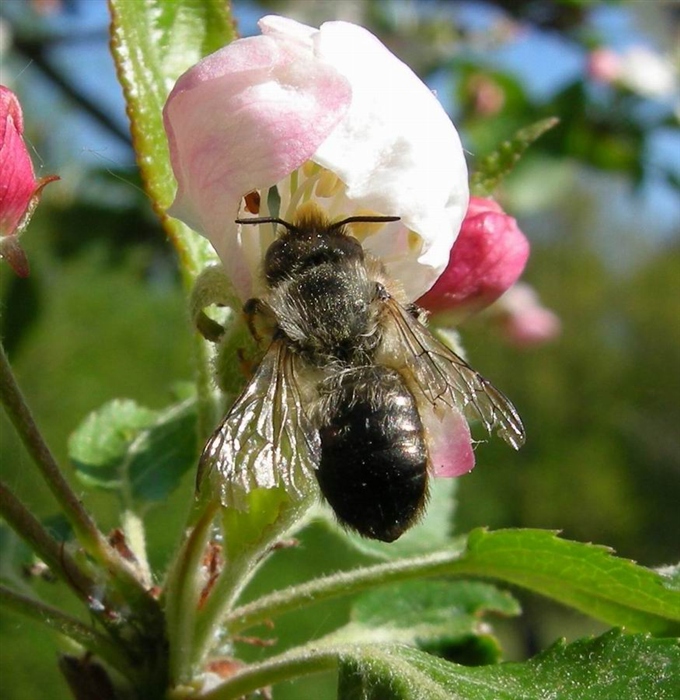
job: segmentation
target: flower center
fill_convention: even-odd
[[[260,217],[277,217],[285,221],[292,222],[297,221],[301,208],[306,208],[311,203],[321,208],[330,222],[357,216],[377,216],[382,213],[363,207],[359,207],[348,198],[345,184],[335,174],[312,161],[307,161],[297,170],[268,190],[254,191],[244,196],[243,215],[246,219],[249,214]],[[386,224],[379,222],[362,222],[352,224],[352,235],[361,241],[379,231]],[[274,232],[271,225],[260,226],[260,243],[265,249],[273,240]]]
[[[359,205],[348,197],[346,185],[336,174],[312,161],[308,161],[270,188],[252,191],[244,196],[239,217],[245,219],[252,217],[265,218],[276,218],[291,223],[298,221],[301,213],[311,207],[319,207],[330,223],[353,217],[391,216],[392,212],[379,212]],[[250,269],[259,271],[266,251],[277,237],[277,226],[269,222],[254,226],[244,226],[239,233],[239,242]],[[392,244],[383,246],[388,253],[380,252],[380,257],[387,261],[391,258],[389,251],[393,248],[392,254],[398,257],[407,249],[415,244],[420,245],[420,239],[415,233],[408,237],[409,232],[402,228],[388,231]],[[351,235],[364,244],[366,239],[380,233],[387,224],[383,222],[352,222]],[[256,280],[254,292],[262,292],[258,286]],[[258,273],[254,279],[260,279]]]

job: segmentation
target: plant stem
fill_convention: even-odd
[[[41,433],[16,381],[3,347],[0,343],[0,398],[10,419],[28,452],[39,469],[45,481],[60,505],[62,510],[72,525],[80,542],[90,554],[99,560],[109,560],[107,542],[91,517],[69,485]]]
[[[212,389],[211,352],[208,342],[196,332],[194,338],[196,373],[197,405],[197,438],[199,450],[202,450],[205,443],[215,427],[216,420]]]
[[[54,539],[22,502],[14,495],[4,483],[0,481],[0,513],[16,533],[22,537],[35,553],[44,561],[47,566],[84,600],[89,601],[96,585],[93,579],[77,564],[66,550],[63,544]]]
[[[30,455],[72,526],[79,542],[88,554],[103,566],[104,570],[113,576],[114,580],[124,591],[129,604],[139,612],[143,612],[157,619],[160,611],[156,602],[151,597],[130,568],[112,548],[70,486],[43,437],[16,381],[4,349],[0,342],[0,400],[5,407],[7,414]],[[24,512],[32,517],[25,507],[21,506]]]
[[[199,504],[200,513],[198,517],[193,512],[189,519],[196,522],[181,547],[168,572],[165,590],[165,611],[170,659],[169,664],[171,680],[176,684],[184,681],[193,660],[193,655],[195,618],[202,586],[206,583],[202,580],[201,563],[217,508],[217,502]]]
[[[134,676],[134,670],[130,661],[123,652],[121,647],[117,645],[104,635],[61,611],[40,601],[13,591],[5,586],[0,585],[0,604],[8,609],[42,623],[58,633],[68,637],[88,650],[100,657],[124,675],[129,678]]]
[[[331,648],[315,647],[310,646],[297,648],[261,663],[251,665],[214,689],[200,696],[200,700],[235,700],[246,696],[259,689],[304,675],[334,670],[337,666],[339,654],[343,651],[338,647]]]
[[[217,635],[223,628],[223,621],[245,587],[265,561],[274,543],[292,531],[303,526],[307,512],[316,500],[316,492],[311,489],[306,496],[299,500],[283,506],[274,520],[260,529],[257,537],[244,547],[242,542],[231,542],[236,545],[230,552],[229,540],[238,530],[230,532],[223,519],[223,528],[226,559],[225,565],[204,605],[198,612],[196,617],[194,661],[201,662],[209,653]],[[248,514],[244,514],[244,518],[249,518]]]
[[[326,600],[356,593],[363,590],[411,578],[451,574],[451,565],[462,556],[460,548],[449,552],[442,552],[340,572],[299,585],[275,592],[235,609],[224,618],[224,626],[232,635],[291,610],[297,609]]]
[[[148,558],[146,544],[144,524],[140,516],[132,510],[127,509],[122,512],[121,519],[121,526],[128,546],[136,559],[136,566],[140,582],[147,588],[151,588],[153,584],[153,578]]]

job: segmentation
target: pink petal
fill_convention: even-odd
[[[288,42],[265,35],[236,41],[200,62],[177,80],[164,109],[164,124],[169,137],[171,161],[178,183],[178,193],[169,212],[209,238],[238,289],[245,295],[249,292],[250,274],[237,241],[236,219],[241,198],[250,191],[270,187],[304,163],[333,129],[346,111],[351,99],[351,89],[347,81],[331,66],[314,58],[298,40]]]
[[[433,476],[438,477],[457,477],[469,472],[474,468],[475,460],[470,429],[467,421],[459,410],[446,407],[442,407],[441,416],[430,410],[421,410],[421,415],[427,435]]]
[[[508,317],[502,325],[504,334],[509,341],[521,347],[540,345],[555,339],[561,332],[561,323],[559,317],[549,309],[543,308],[536,308],[521,315]]]
[[[20,105],[14,93],[3,86],[0,86],[0,235],[7,236],[15,232],[30,203],[37,186],[32,164],[28,151],[22,137],[23,123]]]
[[[491,311],[495,316],[502,332],[508,341],[522,347],[538,345],[554,340],[561,333],[561,322],[558,316],[551,310],[543,306],[535,290],[528,284],[518,283],[499,299]]]

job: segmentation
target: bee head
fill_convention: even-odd
[[[276,217],[260,217],[235,220],[240,224],[258,224],[271,223],[280,225],[285,229],[270,246],[265,256],[264,271],[267,282],[270,287],[290,278],[311,267],[327,263],[335,263],[343,261],[363,261],[364,255],[362,245],[358,240],[347,233],[346,226],[353,223],[383,223],[397,221],[400,217],[368,216],[355,216],[331,223],[322,209],[315,204],[310,203],[299,208],[294,224]]]

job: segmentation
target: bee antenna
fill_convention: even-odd
[[[299,232],[298,228],[292,224],[286,221],[276,217],[253,217],[255,218],[237,219],[236,218],[235,223],[243,225],[256,225],[269,223],[282,225],[290,231],[295,232]]]
[[[399,221],[401,217],[395,216],[353,216],[334,223],[329,227],[332,229],[337,229],[342,227],[345,225],[355,223],[385,223]]]

